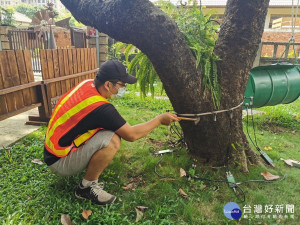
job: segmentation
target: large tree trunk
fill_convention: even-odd
[[[147,0],[114,0],[106,1],[100,0],[96,1],[84,0],[60,0],[69,9],[76,19],[85,24],[93,27],[117,40],[127,43],[132,43],[148,56],[152,62],[163,84],[167,94],[174,108],[177,113],[198,113],[212,111],[213,107],[209,94],[204,97],[201,87],[201,72],[195,68],[195,59],[175,23],[160,10]],[[221,109],[232,108],[243,101],[243,96],[249,75],[263,31],[269,0],[228,0],[224,19],[221,28],[218,41],[214,52],[222,59],[218,64],[218,72],[222,89]],[[231,127],[228,114],[218,114],[217,121],[213,121],[213,116],[202,117],[200,123],[196,126],[190,122],[181,122],[187,144],[191,154],[203,158],[211,165],[224,165],[228,146],[233,143],[237,150],[230,149],[229,155],[244,171],[248,171],[249,162],[259,163],[258,157],[249,146],[242,127],[242,107],[234,111]]]

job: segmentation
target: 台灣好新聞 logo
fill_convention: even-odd
[[[231,202],[227,203],[224,207],[223,211],[225,216],[229,219],[237,219],[241,218],[242,214],[242,212],[238,204],[234,202]]]

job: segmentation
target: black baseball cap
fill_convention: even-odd
[[[101,65],[98,72],[96,76],[96,79],[102,82],[113,80],[119,80],[125,82],[123,83],[133,84],[137,82],[137,78],[129,74],[128,74],[127,70],[124,65],[120,62],[116,60],[108,60]]]

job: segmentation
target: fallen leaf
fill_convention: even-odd
[[[62,214],[61,217],[61,224],[64,225],[74,225],[71,220],[69,216],[70,215],[64,214]]]
[[[137,215],[136,218],[136,222],[137,222],[143,217],[144,211],[149,207],[142,206],[139,206],[135,207]]]
[[[180,187],[179,191],[182,196],[182,197],[187,198],[188,198],[188,196]]]
[[[267,225],[267,223],[263,221],[263,225]]]
[[[199,189],[202,190],[208,189],[206,188],[209,186],[206,185],[201,185]]]
[[[292,131],[290,132],[294,134],[296,133],[296,130],[294,130]]]
[[[145,182],[142,178],[142,176],[137,176],[139,177],[133,178],[133,179],[129,181],[129,183],[124,186],[123,189],[126,190],[132,190],[139,186],[140,185],[142,185],[143,188],[145,186]]]
[[[292,160],[284,160],[285,163],[290,166],[293,166]]]
[[[31,200],[33,198],[29,197],[28,196],[27,200]]]
[[[285,160],[282,158],[279,159],[282,160],[288,165],[294,167],[299,167],[300,162],[296,160],[290,159]]]
[[[83,209],[82,214],[83,218],[87,220],[88,220],[89,216],[93,213],[92,212],[91,210],[87,210]]]
[[[279,176],[271,174],[271,173],[264,171],[266,172],[262,172],[261,175],[267,180],[275,180],[281,178]]]
[[[122,188],[125,190],[128,190],[133,189],[133,183],[130,183],[128,184]]]
[[[180,177],[182,177],[186,176],[186,173],[184,169],[180,168]]]
[[[33,159],[31,162],[35,164],[41,165],[44,163],[39,159]]]
[[[293,166],[292,160],[289,159],[285,160],[282,158],[279,159],[282,160],[288,165],[291,166]]]

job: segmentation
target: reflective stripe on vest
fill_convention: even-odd
[[[93,80],[85,80],[61,97],[56,106],[51,117],[46,134],[45,145],[46,149],[51,153],[59,157],[63,157],[67,155],[71,151],[77,150],[77,146],[78,147],[90,138],[97,132],[103,128],[98,128],[87,132],[77,137],[74,141],[75,148],[73,144],[69,146],[64,147],[59,145],[59,140],[79,122],[87,115],[95,109],[100,106],[108,102],[105,98],[100,95],[96,89],[93,84]]]
[[[79,147],[80,146],[93,136],[100,130],[103,128],[97,128],[99,129],[90,130],[76,138],[73,142],[74,142],[75,147]]]

